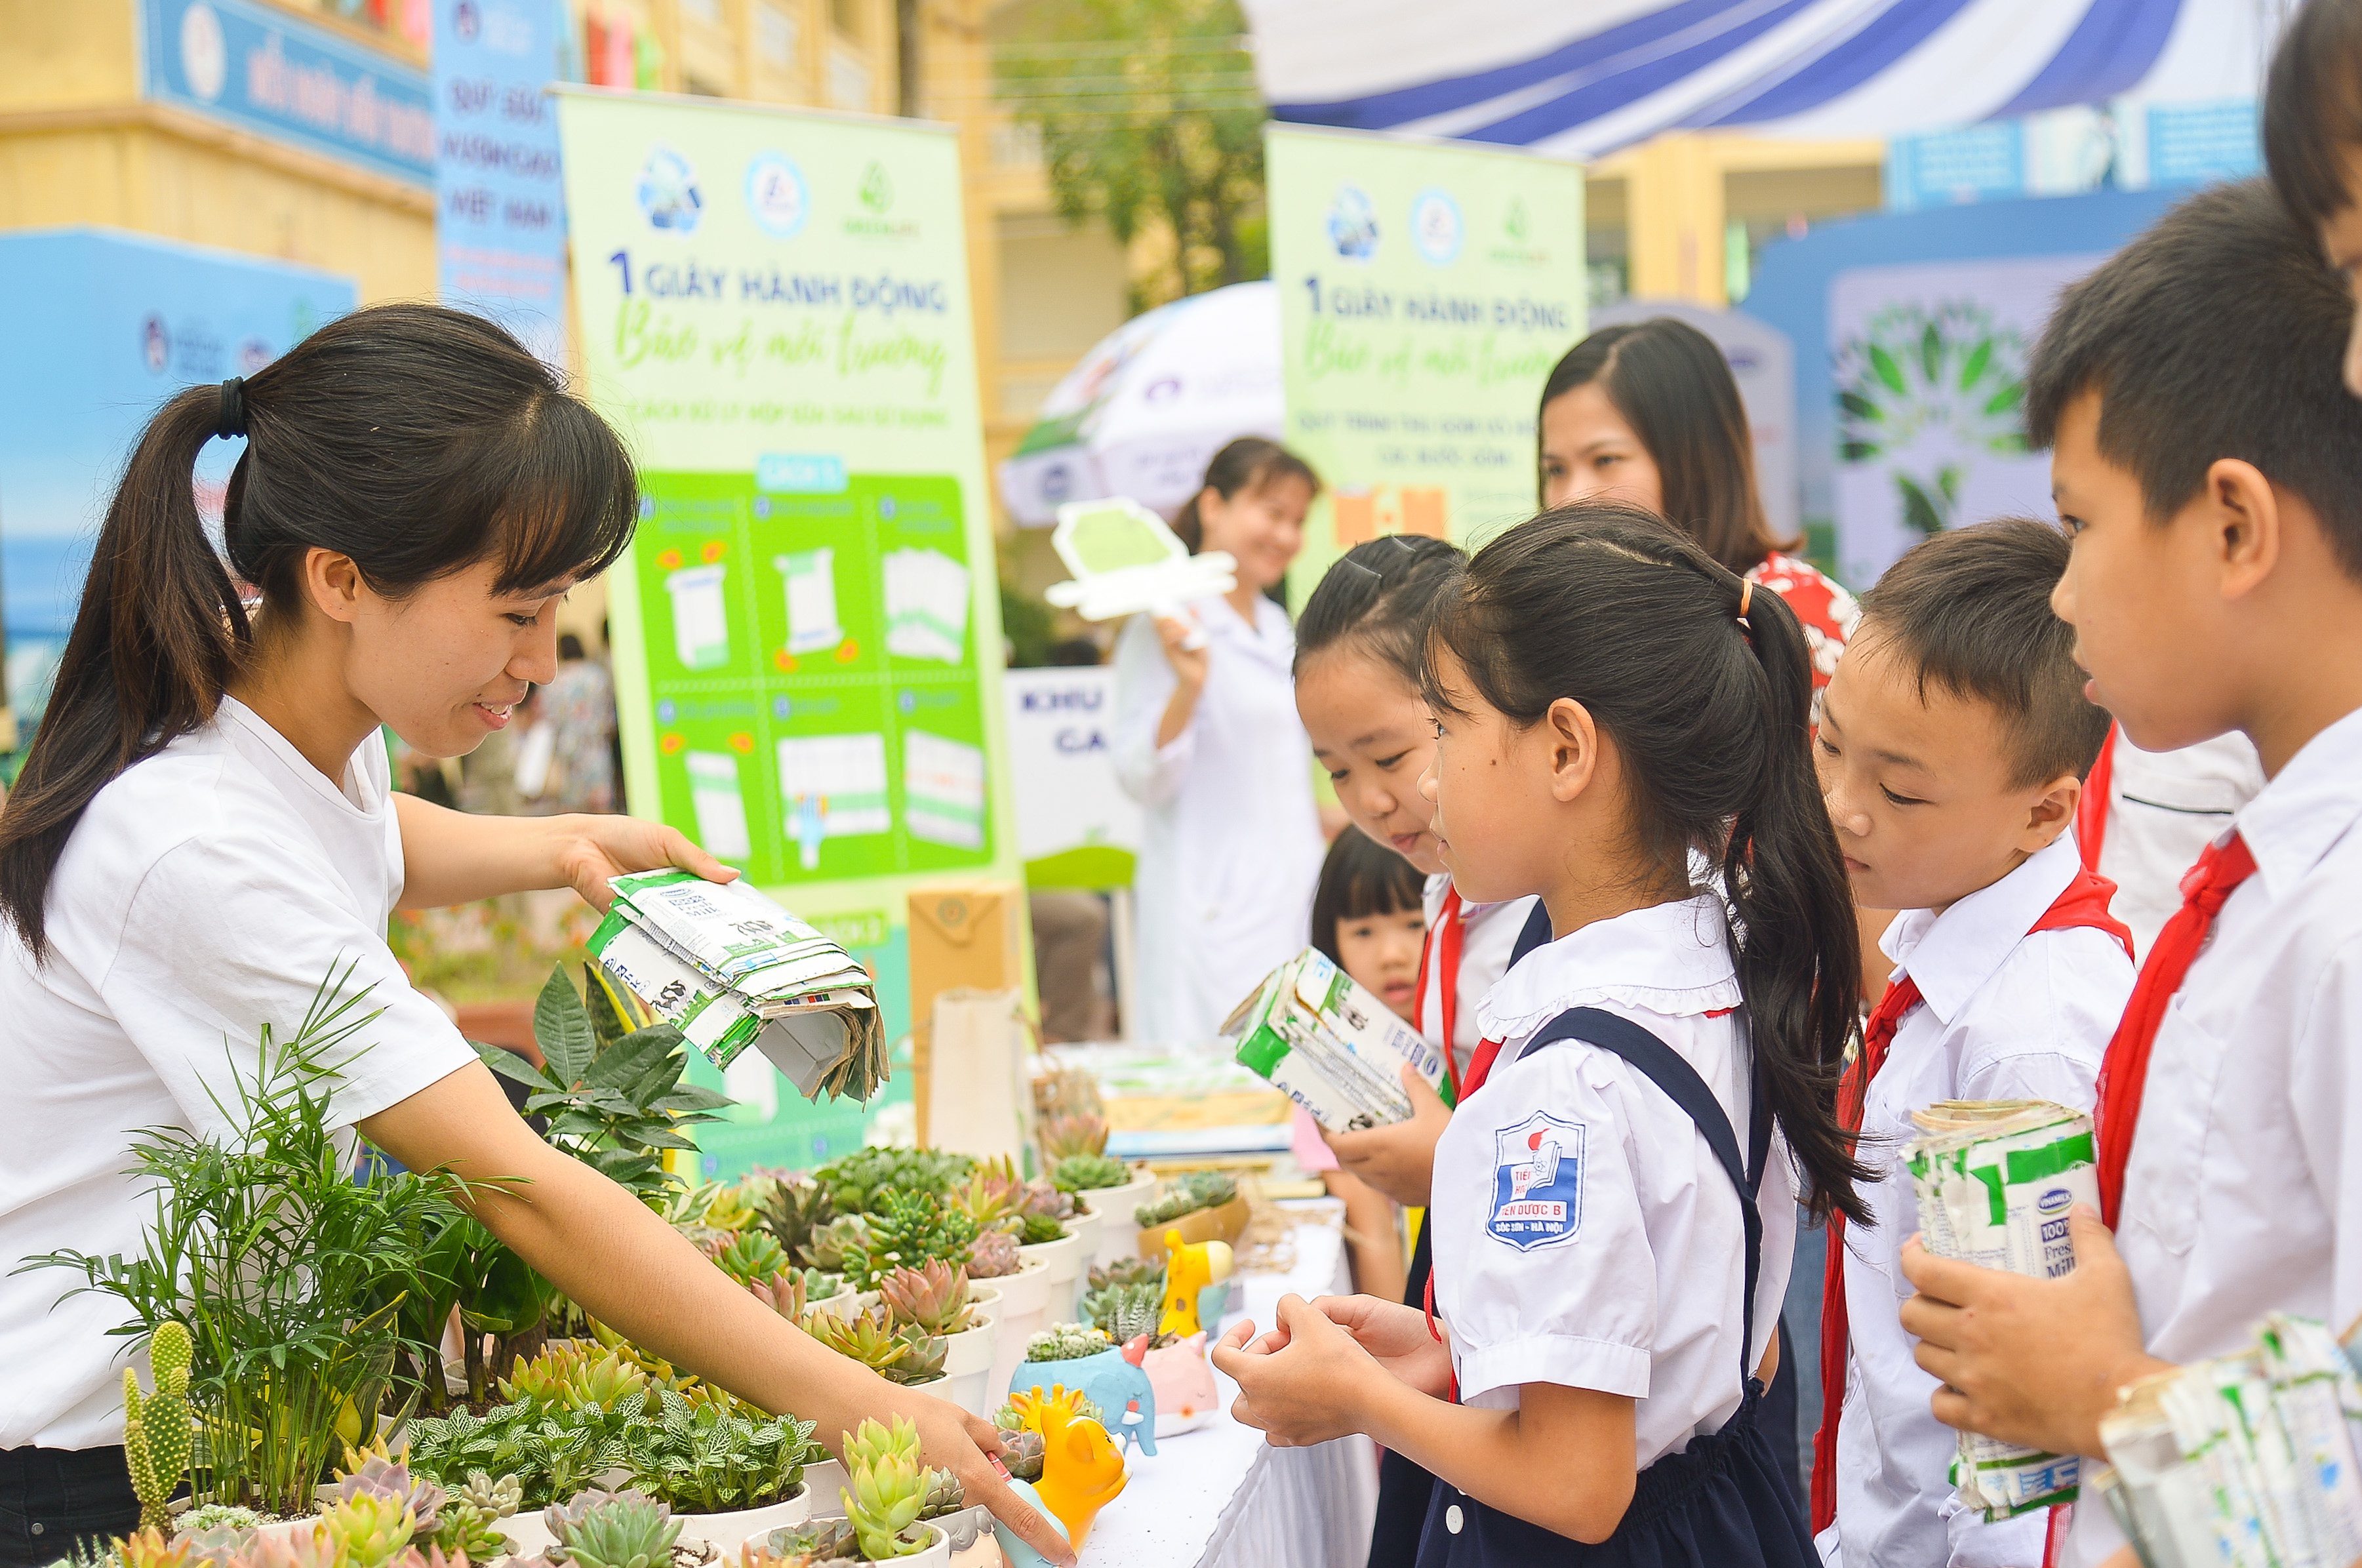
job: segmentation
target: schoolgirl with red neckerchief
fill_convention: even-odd
[[[1808,751],[1812,685],[1806,644],[1794,615],[1646,512],[1596,501],[1546,513],[1488,544],[1442,599],[1422,682],[1439,733],[1428,781],[1443,863],[1470,899],[1540,898],[1555,938],[1509,971],[1479,1010],[1488,1032],[1437,1149],[1429,1224],[1435,1237],[1430,1312],[1367,1298],[1284,1299],[1270,1335],[1243,1324],[1226,1336],[1216,1359],[1242,1388],[1234,1413],[1287,1444],[1363,1431],[1436,1473],[1417,1556],[1421,1568],[1689,1562],[1801,1568],[1816,1561],[1802,1508],[1758,1416],[1800,1200],[1816,1214],[1863,1212],[1831,1102],[1859,989],[1851,901]]]

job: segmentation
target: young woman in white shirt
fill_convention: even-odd
[[[1258,1342],[1248,1324],[1225,1336],[1216,1360],[1242,1386],[1238,1416],[1291,1444],[1362,1430],[1438,1474],[1417,1559],[1422,1568],[1693,1562],[1804,1568],[1816,1561],[1798,1499],[1757,1419],[1795,1224],[1794,1177],[1812,1212],[1864,1212],[1831,1099],[1859,995],[1850,899],[1807,748],[1812,690],[1806,644],[1794,613],[1642,511],[1594,501],[1544,513],[1479,551],[1436,620],[1423,686],[1440,730],[1429,779],[1445,867],[1472,898],[1541,897],[1556,937],[1505,976],[1482,1008],[1486,1039],[1435,1154],[1433,1313],[1363,1297],[1280,1303],[1278,1328]],[[1721,885],[1699,885],[1699,857],[1717,868]]]
[[[260,1030],[290,1034],[334,968],[379,1011],[331,1098],[337,1119],[412,1169],[447,1167],[476,1185],[477,1217],[563,1291],[637,1342],[764,1408],[809,1417],[832,1446],[864,1416],[910,1415],[929,1452],[1056,1561],[1071,1554],[997,1477],[988,1427],[833,1354],[746,1296],[627,1191],[536,1139],[441,1010],[410,987],[383,938],[392,909],[457,903],[527,889],[568,887],[603,907],[611,875],[674,864],[722,881],[734,875],[672,830],[623,817],[469,818],[392,791],[382,727],[426,756],[462,756],[506,723],[528,688],[554,675],[557,601],[622,555],[638,513],[631,460],[613,431],[502,329],[478,317],[426,305],[367,308],[326,326],[254,376],[174,395],[140,436],[109,509],[46,716],[0,824],[0,1061],[22,1132],[0,1145],[0,1562],[42,1562],[137,1522],[121,1452],[119,1312],[46,1270],[9,1274],[17,1260],[59,1250],[137,1254],[149,1209],[127,1168],[136,1131],[158,1126],[223,1137],[233,1070],[250,1074]],[[226,569],[195,510],[192,464],[215,436],[246,438],[224,504]]]
[[[1245,436],[1219,450],[1175,529],[1193,550],[1227,551],[1237,562],[1233,591],[1193,602],[1173,616],[1135,616],[1118,639],[1114,760],[1120,782],[1146,810],[1137,872],[1140,1032],[1158,1043],[1205,1040],[1274,966],[1300,951],[1324,844],[1291,693],[1294,639],[1286,613],[1269,598],[1301,547],[1304,519],[1319,480],[1304,462],[1272,441]]]

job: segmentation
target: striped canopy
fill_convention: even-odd
[[[1583,160],[1671,130],[1741,127],[1758,134],[1814,138],[1888,137],[2129,95],[2180,103],[2256,96],[2275,30],[2294,0],[1247,0],[1259,80],[1279,120],[1526,146]]]

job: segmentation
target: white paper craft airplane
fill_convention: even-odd
[[[1231,591],[1236,585],[1234,558],[1226,552],[1208,551],[1193,556],[1158,513],[1128,498],[1117,497],[1060,505],[1052,546],[1074,576],[1073,580],[1048,587],[1043,597],[1054,606],[1074,610],[1084,619],[1097,623],[1145,612],[1159,616],[1177,614],[1191,600]],[[1193,633],[1185,646],[1204,646],[1203,630]]]

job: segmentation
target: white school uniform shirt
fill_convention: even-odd
[[[1775,1131],[1758,1197],[1763,1229],[1750,1342],[1741,1347],[1744,1224],[1736,1188],[1690,1116],[1641,1073],[1605,1048],[1567,1040],[1524,1057],[1525,1043],[1565,1009],[1595,1006],[1647,1028],[1694,1067],[1727,1114],[1743,1154],[1749,1144],[1751,1064],[1723,906],[1710,894],[1633,911],[1586,926],[1536,951],[1497,982],[1481,1008],[1485,1037],[1507,1042],[1485,1084],[1457,1109],[1436,1148],[1433,1211],[1435,1304],[1447,1325],[1463,1404],[1515,1409],[1520,1385],[1538,1382],[1635,1397],[1639,1468],[1727,1423],[1742,1401],[1741,1363],[1751,1372],[1775,1332],[1794,1246],[1796,1192],[1785,1142]],[[1494,1231],[1496,1178],[1507,1167],[1540,1159],[1551,1165],[1545,1186],[1572,1206],[1577,1221],[1562,1235],[1522,1246]]]
[[[1453,1039],[1442,1041],[1441,968],[1438,949],[1430,949],[1425,986],[1418,1003],[1418,1028],[1431,1043],[1449,1044],[1457,1068],[1464,1076],[1482,1038],[1478,1012],[1483,1000],[1508,968],[1515,945],[1538,899],[1528,897],[1489,903],[1462,902],[1460,912],[1463,932],[1456,987]],[[1436,930],[1451,879],[1446,873],[1428,877],[1423,890],[1423,908],[1430,933]]]
[[[2083,868],[2072,834],[2065,834],[1998,880],[1938,912],[1924,909],[1901,912],[1880,941],[1894,966],[1889,982],[1915,979],[1924,999],[1904,1015],[1864,1102],[1860,1158],[1883,1178],[1860,1188],[1876,1216],[1875,1227],[1847,1226],[1845,1281],[1851,1344],[1837,1456],[1837,1523],[1820,1540],[1824,1561],[1858,1568],[1948,1563],[1954,1568],[2032,1568],[2043,1559],[2047,1512],[1993,1524],[1956,1504],[1948,1473],[1958,1437],[1929,1410],[1937,1381],[1917,1366],[1897,1312],[1913,1290],[1899,1266],[1902,1245],[1920,1226],[1904,1156],[1915,1133],[1910,1112],[1944,1099],[2034,1099],[2091,1110],[2097,1070],[2132,988],[2136,973],[2121,944],[2104,931],[2084,928],[2028,933]]]
[[[2323,729],[2237,814],[2236,824],[2258,867],[2229,895],[2158,1028],[2126,1177],[2116,1242],[2131,1275],[2149,1353],[2179,1364],[2245,1350],[2266,1313],[2284,1309],[2344,1330],[2362,1309],[2362,710]],[[2077,1507],[2065,1562],[2091,1568],[2124,1544],[2105,1507]]]
[[[1293,630],[1282,608],[1258,595],[1253,625],[1219,595],[1189,606],[1209,640],[1209,675],[1188,724],[1168,745],[1157,747],[1155,734],[1176,681],[1150,616],[1134,616],[1118,640],[1114,761],[1120,785],[1146,809],[1135,877],[1140,1021],[1142,1037],[1159,1043],[1206,1040],[1273,968],[1306,948],[1311,900],[1325,850],[1313,796],[1310,745],[1293,702]]]
[[[2097,870],[2119,885],[2110,909],[2133,932],[2136,955],[2145,958],[2165,922],[2180,906],[2180,882],[2204,847],[2225,830],[2239,809],[2257,795],[2265,782],[2254,744],[2235,732],[2166,753],[2142,751],[2119,731],[2114,734],[2106,823]]]
[[[122,1442],[121,1338],[107,1336],[128,1314],[110,1295],[61,1296],[81,1277],[60,1268],[7,1275],[20,1258],[62,1250],[137,1255],[154,1210],[139,1179],[124,1174],[136,1132],[165,1126],[220,1139],[235,1132],[211,1097],[237,1105],[231,1069],[251,1078],[260,1027],[292,1037],[331,970],[353,964],[349,990],[369,987],[367,1009],[383,1010],[351,1043],[368,1047],[331,1092],[332,1122],[343,1128],[397,1103],[477,1058],[439,1008],[410,986],[384,935],[405,876],[385,744],[372,733],[351,756],[339,788],[248,708],[225,696],[215,721],[127,769],[97,793],[72,832],[50,882],[46,910],[50,955],[39,968],[12,924],[0,936],[0,1082],[6,1083],[13,1132],[0,1141],[0,1445],[80,1449]]]

